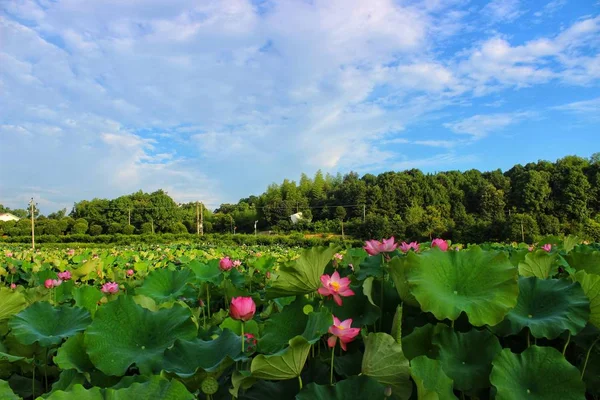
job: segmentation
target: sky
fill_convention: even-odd
[[[301,173],[356,171],[360,174],[419,168],[425,171],[510,169],[514,164],[557,159],[571,154],[587,157],[600,150],[600,0],[424,0],[412,1],[382,0],[101,0],[7,0],[0,3],[0,203],[13,208],[24,208],[32,196],[45,214],[87,198],[111,198],[141,190],[165,189],[177,202],[202,201],[210,207],[264,191],[269,183],[298,178]]]

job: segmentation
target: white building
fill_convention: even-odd
[[[20,218],[10,213],[3,213],[1,214],[0,215],[0,221],[16,221],[20,220]]]

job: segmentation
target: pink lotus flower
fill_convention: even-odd
[[[5,255],[8,259],[9,258],[13,257],[13,253],[9,251],[5,253]]]
[[[223,257],[219,262],[219,268],[223,271],[229,271],[233,267],[233,263],[229,257]]]
[[[352,319],[340,321],[337,317],[333,316],[334,322],[332,326],[330,327],[328,332],[333,335],[328,338],[327,343],[330,348],[334,348],[339,337],[341,347],[345,352],[347,349],[346,344],[353,341],[360,332],[360,328],[351,328]]]
[[[365,246],[363,247],[367,252],[371,256],[377,255],[381,253],[387,253],[395,251],[399,244],[395,243],[395,239],[392,235],[392,237],[388,239],[384,239],[380,242],[376,240],[370,240],[365,242]]]
[[[230,312],[230,316],[234,319],[243,321],[247,321],[253,318],[256,311],[256,305],[254,301],[251,297],[235,297],[231,299]]]
[[[108,282],[104,284],[101,289],[102,292],[108,294],[113,294],[118,292],[119,291],[119,287],[117,283],[115,282]]]
[[[16,290],[17,285],[15,283],[11,283],[10,286],[10,288],[14,290],[15,288]]]
[[[134,275],[134,270],[132,269],[128,269],[126,272],[127,276],[131,277],[132,276]]]
[[[70,271],[65,271],[63,272],[59,272],[57,275],[59,279],[65,281],[65,280],[69,280],[72,278],[71,273]]]
[[[342,306],[342,300],[340,296],[346,297],[351,296],[355,294],[349,287],[350,283],[350,279],[348,277],[340,278],[340,274],[336,271],[330,276],[324,273],[320,278],[323,286],[318,289],[318,293],[324,296],[332,296],[334,300],[338,306]]]
[[[44,286],[49,289],[57,287],[61,285],[62,281],[63,280],[59,280],[47,279],[46,281],[45,279]]]
[[[528,249],[529,252],[531,252],[535,249],[534,248],[533,246],[529,246]]]
[[[72,256],[75,254],[75,250],[74,249],[70,249],[67,251],[67,255]]]
[[[552,247],[552,245],[550,244],[546,244],[541,247],[544,251],[549,252],[551,251]]]
[[[267,279],[270,279],[271,277],[271,272],[269,271],[267,271],[265,275]]]
[[[407,243],[403,241],[399,247],[400,249],[403,253],[406,253],[412,249],[416,252],[420,251],[419,250],[419,244],[416,242]]]
[[[236,268],[241,266],[242,264],[243,263],[239,260],[235,260],[234,262],[233,260],[233,266],[236,267]]]
[[[343,260],[343,255],[339,253],[335,253],[337,254],[333,254],[335,255],[333,256],[335,260]]]
[[[261,253],[259,252],[258,252],[254,255],[258,258],[261,257]]]
[[[447,241],[437,238],[435,240],[434,238],[431,244],[431,248],[435,248],[436,247],[442,251],[447,251],[449,246],[447,242]]]

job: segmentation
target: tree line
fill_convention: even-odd
[[[426,174],[417,169],[359,176],[356,172],[333,175],[317,172],[312,178],[303,173],[298,182],[286,179],[280,184],[271,184],[263,194],[242,199],[236,204],[223,204],[216,210],[204,210],[204,233],[252,233],[258,220],[258,230],[281,232],[297,231],[323,233],[345,233],[357,238],[380,238],[392,235],[408,240],[427,240],[433,237],[441,237],[464,243],[491,241],[521,241],[532,242],[545,235],[574,234],[590,240],[600,241],[600,152],[589,158],[569,156],[553,162],[543,161],[515,166],[505,172],[498,170],[483,172],[477,170],[453,171]],[[67,217],[66,210],[35,218],[40,231],[51,234],[88,233],[92,235],[120,233],[196,233],[198,203],[177,204],[166,192],[160,190],[152,193],[138,192],[111,200],[103,199],[84,200],[76,203]],[[2,232],[9,235],[28,234],[29,221],[23,220],[0,225]],[[290,215],[302,212],[303,219],[298,224],[291,224]],[[16,215],[28,216],[28,210],[11,210]]]

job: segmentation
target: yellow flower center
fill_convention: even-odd
[[[340,288],[340,284],[337,282],[331,282],[330,285],[335,291],[339,291]]]
[[[343,326],[340,325],[338,326],[335,327],[341,330],[344,330],[345,328]]]

